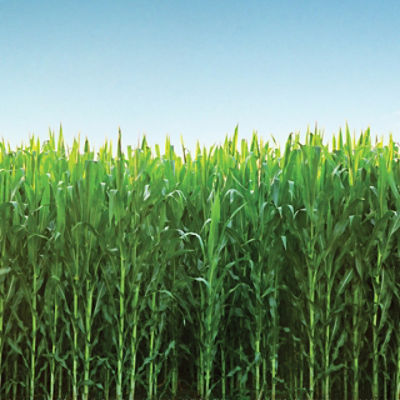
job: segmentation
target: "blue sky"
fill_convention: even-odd
[[[136,144],[141,134],[146,134],[150,144],[163,143],[167,134],[177,146],[181,133],[187,145],[192,148],[197,140],[206,145],[220,142],[239,124],[240,137],[249,137],[254,130],[267,139],[272,134],[282,143],[291,131],[305,132],[307,126],[313,128],[316,122],[324,130],[327,138],[347,122],[356,133],[370,125],[374,135],[388,135],[390,131],[400,141],[400,1],[259,1],[213,0],[82,1],[0,0],[0,135],[15,145],[27,140],[31,133],[46,139],[49,127],[57,131],[61,122],[68,142],[79,133],[88,137],[98,148],[106,138],[115,140],[120,125],[125,144]]]

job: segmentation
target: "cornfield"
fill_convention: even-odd
[[[115,154],[109,141],[95,153],[86,139],[83,152],[77,139],[70,148],[64,144],[63,136],[52,133],[44,144],[32,137],[28,145],[12,149],[3,140],[0,149],[0,399],[207,399],[400,399],[400,177],[399,146],[392,140],[373,140],[368,129],[357,138],[347,128],[326,145],[319,131],[307,133],[303,144],[298,133],[290,135],[283,149],[254,135],[251,140],[239,142],[237,130],[223,145],[196,149],[192,155],[183,145],[180,156],[167,138],[163,153],[158,145],[151,149],[144,138],[140,146],[122,151],[120,135]]]

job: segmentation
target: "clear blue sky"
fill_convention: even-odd
[[[308,125],[313,128],[315,123],[325,130],[326,137],[348,121],[351,129],[358,132],[370,125],[375,135],[388,135],[390,131],[400,141],[400,1],[263,1],[209,0],[83,1],[0,0],[0,136],[15,144],[26,141],[31,133],[46,139],[49,128],[57,130],[61,122],[66,138],[70,140],[79,133],[99,146],[106,137],[115,140],[120,125],[125,144],[136,144],[140,135],[146,134],[150,143],[163,143],[167,133],[178,146],[180,134],[191,148],[197,140],[206,145],[221,141],[239,124],[240,137],[249,137],[254,129],[266,139],[272,134],[283,142],[291,131],[305,131]]]

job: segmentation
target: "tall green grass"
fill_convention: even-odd
[[[167,138],[163,152],[158,145],[152,151],[144,138],[140,146],[123,151],[120,134],[115,154],[109,141],[95,153],[87,140],[81,152],[79,140],[66,147],[61,130],[57,141],[53,132],[44,144],[32,137],[28,145],[14,149],[0,142],[0,399],[169,399],[173,398],[230,399],[400,399],[400,268],[400,178],[399,147],[390,136],[388,143],[372,138],[368,130],[355,139],[347,128],[326,145],[320,132],[308,132],[303,143],[298,134],[290,136],[283,148],[262,140],[255,133],[250,141],[239,141],[237,131],[221,145],[188,152],[183,143],[180,156]]]

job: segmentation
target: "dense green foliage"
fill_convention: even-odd
[[[237,131],[223,146],[196,150],[193,156],[182,146],[183,157],[178,156],[167,139],[163,156],[158,145],[153,152],[144,139],[141,147],[122,152],[120,141],[115,157],[109,142],[95,154],[87,141],[80,153],[78,140],[67,150],[61,134],[57,142],[53,134],[44,144],[32,138],[29,145],[13,150],[0,142],[0,399],[170,399],[174,398],[235,399],[319,399],[400,398],[400,168],[398,147],[391,138],[388,144],[372,140],[368,130],[355,140],[346,129],[344,141],[341,132],[328,147],[318,132],[307,133],[304,145],[296,134],[290,136],[283,151],[256,138],[238,143]]]

